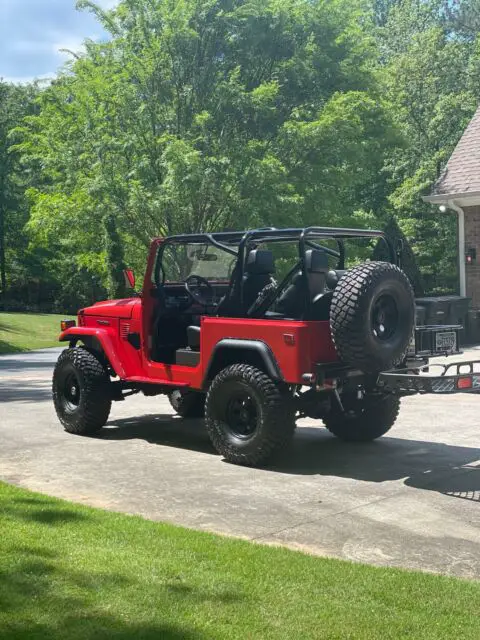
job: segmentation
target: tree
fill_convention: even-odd
[[[13,269],[15,260],[19,269],[18,259],[21,252],[25,247],[25,236],[21,233],[28,216],[24,195],[25,188],[28,182],[28,177],[23,174],[19,165],[18,154],[11,150],[12,140],[11,132],[21,121],[24,116],[34,111],[34,100],[37,90],[35,86],[15,86],[0,80],[0,285],[1,295],[0,300],[4,301],[7,295],[9,269]]]
[[[113,11],[103,12],[90,1],[77,4],[94,12],[112,37],[107,44],[86,43],[86,54],[75,59],[40,98],[41,114],[27,120],[20,147],[26,162],[42,163],[43,183],[29,193],[33,210],[29,228],[47,243],[67,238],[75,228],[76,250],[107,284],[111,267],[99,268],[96,258],[100,255],[108,261],[99,233],[106,215],[113,216],[126,254],[138,255],[154,235],[275,224],[348,224],[364,218],[357,211],[381,210],[370,186],[382,168],[385,150],[396,142],[374,74],[376,50],[364,22],[369,20],[360,2],[289,0],[187,0],[173,4],[168,0],[125,0]]]
[[[105,216],[104,222],[105,232],[105,246],[108,271],[108,288],[114,298],[122,298],[126,296],[126,291],[123,274],[125,267],[122,244],[116,226],[115,216],[110,213]]]
[[[445,20],[447,27],[453,32],[459,36],[473,42],[477,39],[480,29],[480,4],[479,0],[446,0],[445,5]]]
[[[425,294],[423,279],[414,254],[406,236],[401,230],[395,218],[391,217],[387,222],[384,228],[385,234],[390,241],[395,251],[400,249],[401,253],[401,267],[409,278],[416,296],[421,297]],[[390,256],[385,242],[382,240],[377,243],[372,256],[374,260],[389,261]]]
[[[445,23],[442,3],[404,0],[390,10],[385,26],[379,33],[385,62],[381,71],[386,97],[391,105],[391,115],[405,142],[389,153],[384,169],[390,186],[390,209],[397,219],[400,227],[409,239],[425,280],[425,286],[428,291],[443,290],[455,291],[457,277],[455,232],[455,217],[443,215],[422,201],[422,196],[430,192],[478,104],[478,89],[475,60],[477,54],[474,46],[450,30]]]

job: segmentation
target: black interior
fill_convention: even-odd
[[[195,301],[187,292],[183,284],[163,284],[151,292],[157,299],[153,331],[153,359],[159,362],[189,366],[197,366],[200,355],[200,316],[207,315],[229,317],[257,317],[295,319],[328,320],[333,291],[344,271],[329,271],[328,254],[320,249],[308,249],[305,253],[305,278],[299,266],[293,269],[281,285],[281,293],[275,301],[276,289],[272,287],[275,266],[273,252],[261,249],[252,249],[247,256],[241,287],[237,277],[237,266],[234,270],[230,283],[211,283],[211,298],[202,305]],[[254,308],[259,314],[251,313]],[[269,300],[273,290],[273,299]]]
[[[298,319],[305,318],[319,320],[328,320],[331,297],[331,293],[327,289],[327,276],[329,272],[328,255],[320,249],[310,249],[305,252],[305,268],[308,279],[305,279],[303,272],[299,270],[293,276],[289,284],[280,295],[275,306],[275,312],[287,318]]]
[[[229,287],[229,283],[212,283],[213,295],[208,305],[204,306],[194,303],[186,292],[183,284],[166,284],[151,291],[156,300],[153,325],[153,352],[152,356],[155,361],[170,364],[177,363],[177,351],[189,347],[198,350],[200,345],[200,315],[214,315],[219,302],[225,295]]]
[[[273,253],[270,251],[257,249],[250,252],[247,258],[243,280],[243,299],[242,301],[243,311],[245,315],[255,302],[262,289],[272,283],[272,277],[275,272],[275,267]]]

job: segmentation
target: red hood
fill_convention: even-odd
[[[132,318],[134,308],[141,303],[140,298],[129,298],[127,299],[102,301],[84,309],[80,312],[81,314],[115,318]]]

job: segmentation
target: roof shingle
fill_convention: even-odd
[[[456,195],[480,192],[480,107],[479,107],[469,124],[453,152],[442,174],[433,186],[432,195]]]

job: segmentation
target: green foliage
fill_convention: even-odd
[[[388,221],[383,230],[397,253],[400,249],[401,261],[401,267],[409,278],[415,293],[416,297],[421,297],[425,294],[423,279],[413,252],[407,238],[400,228],[395,218],[391,217]],[[376,246],[372,256],[374,260],[389,261],[389,252],[385,243],[382,239]]]
[[[25,200],[24,193],[29,177],[22,174],[17,155],[11,148],[12,142],[11,131],[19,121],[33,110],[33,100],[36,93],[36,86],[17,87],[4,83],[0,78],[0,305],[4,306],[8,291],[7,287],[21,277],[33,257],[27,247],[27,241],[21,231],[28,218],[28,211]]]
[[[108,44],[87,44],[87,55],[73,61],[39,100],[40,114],[25,121],[19,146],[27,167],[41,163],[42,184],[30,191],[32,213],[29,228],[40,243],[67,241],[74,230],[75,256],[99,255],[104,216],[113,216],[123,242],[146,246],[152,236],[181,232],[296,223],[348,224],[358,206],[359,197],[381,168],[384,152],[394,138],[374,73],[375,45],[361,23],[361,5],[341,0],[314,3],[290,0],[212,2],[208,0],[190,0],[174,5],[166,0],[151,2],[129,0],[106,14],[87,1],[78,4],[94,11],[112,37]],[[113,292],[109,266],[96,273]]]
[[[104,11],[89,0],[79,0],[77,7],[93,12],[111,37],[100,45],[87,40],[84,54],[75,55],[46,90],[0,84],[0,97],[9,107],[0,112],[0,176],[9,184],[0,193],[0,239],[5,238],[5,265],[13,284],[11,297],[46,300],[53,297],[57,307],[88,304],[96,295],[124,295],[121,267],[126,263],[143,273],[146,249],[152,236],[227,228],[313,224],[381,227],[394,217],[409,242],[424,279],[426,291],[456,289],[455,217],[435,211],[421,199],[432,187],[479,102],[480,44],[474,25],[480,4],[473,0],[249,0],[122,0],[114,10]],[[49,282],[49,295],[40,292],[44,282]]]
[[[125,266],[123,254],[123,247],[117,229],[114,215],[111,213],[106,215],[104,219],[105,239],[105,254],[108,273],[108,288],[109,292],[113,298],[122,298],[126,296],[126,291],[123,273]]]
[[[68,318],[64,315],[34,314],[18,313],[6,313],[0,312],[0,354],[7,354],[59,346],[58,337],[60,333],[60,321]]]
[[[422,201],[422,196],[429,193],[478,105],[478,89],[477,54],[475,46],[449,27],[445,19],[445,4],[437,1],[404,0],[392,6],[384,27],[379,32],[379,39],[385,62],[381,69],[383,84],[397,130],[402,133],[405,143],[389,153],[385,165],[385,171],[388,178],[390,208],[410,242],[424,278],[426,291],[437,290],[457,292],[456,243],[456,220],[454,215],[441,213]]]

